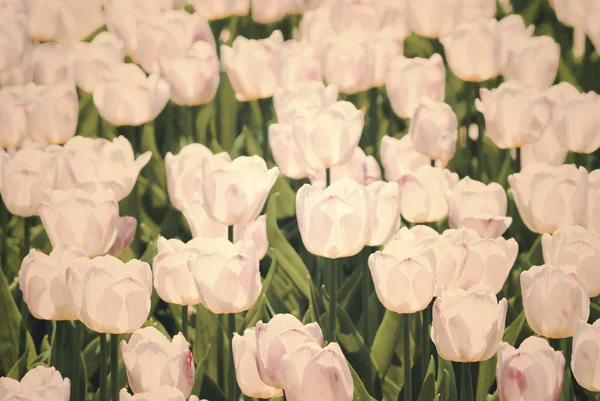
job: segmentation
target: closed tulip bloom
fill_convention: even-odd
[[[573,351],[571,363],[571,368],[578,383],[581,387],[593,392],[600,392],[600,371],[598,368],[599,361],[598,356],[600,352],[600,319],[589,325],[586,321],[580,320],[576,323],[573,339]]]
[[[5,377],[0,377],[0,400],[5,401],[31,401],[46,400],[69,401],[70,397],[70,380],[61,376],[60,372],[53,367],[39,366],[28,371],[23,377],[20,382],[11,378]]]
[[[129,140],[122,136],[115,138],[112,142],[103,138],[94,139],[78,136],[69,140],[64,146],[66,166],[75,186],[93,194],[100,191],[111,190],[114,194],[117,200],[121,200],[128,196],[132,190],[142,169],[149,161],[152,154],[149,150],[135,159],[133,150]]]
[[[342,93],[353,94],[367,89],[373,86],[375,78],[374,74],[375,72],[374,55],[368,41],[356,33],[349,32],[338,36],[331,37],[323,50],[322,59],[323,71],[324,77],[328,84],[333,84],[337,86]]]
[[[323,338],[321,329],[317,322],[304,325],[296,318],[290,314],[276,314],[267,324],[260,321],[256,324],[256,339],[258,367],[259,374],[262,381],[269,386],[283,389],[285,387],[282,369],[282,358],[286,355],[290,354],[301,345],[307,343],[314,343],[321,347],[323,346]]]
[[[399,117],[406,118],[412,118],[423,97],[428,98],[435,102],[444,102],[446,72],[442,57],[436,53],[428,59],[420,58],[406,58],[403,56],[399,56],[391,60],[385,82],[387,91],[393,110]]]
[[[462,10],[460,19],[463,21],[470,21],[479,19],[484,18],[493,18],[496,14],[497,2],[493,0],[462,0]]]
[[[328,0],[291,0],[289,7],[288,14],[301,14],[324,7],[328,4]]]
[[[600,170],[595,170],[590,172],[588,178],[589,182],[588,201],[587,212],[585,218],[585,225],[588,229],[596,234],[600,234]]]
[[[186,396],[190,394],[194,381],[194,363],[192,354],[189,348],[189,344],[181,332],[174,336],[172,342],[155,328],[150,326],[135,331],[128,342],[121,341],[120,346],[127,373],[129,384],[134,393],[151,392],[156,392],[163,386],[175,387]]]
[[[140,328],[147,318],[150,311],[150,299],[152,292],[152,273],[148,264],[135,259],[125,263],[112,256],[102,256],[91,259],[81,258],[72,261],[68,268],[65,275],[71,297],[74,303],[77,316],[87,327],[96,332],[114,334],[131,333]]]
[[[21,12],[14,15],[5,14],[3,10],[3,14],[0,18],[0,71],[6,70],[18,66],[25,55],[31,46],[31,43],[28,34],[27,20]]]
[[[315,255],[334,259],[356,255],[368,242],[372,235],[376,208],[375,195],[359,184],[350,180],[341,180],[324,189],[318,186],[305,184],[297,193],[296,202],[296,212],[298,220],[298,225],[302,240],[308,251]]]
[[[258,23],[265,24],[275,23],[281,20],[291,8],[291,2],[288,0],[283,1],[279,0],[251,0],[251,12],[252,20]]]
[[[250,0],[223,0],[219,1],[209,0],[192,0],[195,11],[200,13],[209,20],[213,20],[222,19],[231,16],[244,16],[248,14],[250,9]]]
[[[579,319],[587,321],[590,311],[589,307],[590,301],[586,285],[582,278],[577,273],[577,267],[570,265],[544,265],[542,266],[535,266],[521,273],[520,279],[524,310],[528,325],[536,333],[549,338],[565,338],[573,336],[575,324]]]
[[[440,235],[430,228],[429,233],[423,233],[425,226],[416,226],[410,231],[414,231],[417,227],[421,227],[420,234],[421,238],[418,243],[422,246],[427,246],[432,248],[435,253],[436,259],[436,296],[440,296],[445,289],[455,289],[466,264],[469,250],[468,243],[480,240],[474,231],[467,229],[452,229],[446,230]]]
[[[403,39],[398,39],[396,34],[391,32],[382,30],[370,36],[369,45],[372,51],[374,59],[374,81],[372,85],[374,87],[378,87],[384,85],[388,74],[391,62],[397,57],[403,55],[404,43]]]
[[[360,147],[356,147],[351,159],[347,162],[330,168],[330,177],[331,183],[345,179],[350,179],[362,185],[366,186],[381,180],[381,170],[374,156],[367,156]],[[320,171],[309,175],[312,185],[319,185],[324,188],[326,185],[326,170],[320,170]]]
[[[29,83],[33,82],[33,60],[32,53],[29,49],[23,56],[20,62],[14,66],[0,71],[0,88],[5,87],[21,87]]]
[[[435,102],[428,99],[424,99],[416,110],[411,122],[409,132],[412,138],[413,144],[416,150],[434,160],[440,160],[445,164],[453,157],[456,149],[456,144],[458,133],[458,124],[456,115],[448,104],[441,102]]]
[[[375,199],[377,206],[371,236],[367,243],[370,246],[379,246],[387,243],[398,230],[400,226],[400,203],[399,198],[400,196],[398,184],[394,182],[388,183],[381,181],[375,181],[366,186],[367,190],[371,192],[375,195]]]
[[[192,275],[202,302],[207,309],[216,314],[229,313],[238,313],[250,309],[259,296],[262,286],[259,269],[259,261],[255,245],[252,241],[244,240],[233,244],[224,238],[209,239],[205,238],[199,241],[201,249],[196,258],[188,260],[188,267]]]
[[[141,68],[134,64],[120,64],[111,70],[101,81],[94,90],[93,96],[94,102],[102,117],[113,124],[119,126],[127,125],[134,126],[140,125],[155,119],[169,101],[170,91],[168,83],[156,74],[152,74],[147,78]]]
[[[444,196],[447,191],[452,189],[458,182],[458,175],[445,169],[439,169],[426,164],[414,172],[408,171],[404,172],[396,181],[400,186],[400,209],[403,217],[408,221],[413,223],[434,222],[441,220],[448,215],[448,205]]]
[[[280,86],[283,86],[312,81],[323,81],[323,75],[319,55],[315,47],[308,43],[293,40],[289,40],[283,43],[279,57],[278,77]]]
[[[318,401],[352,401],[354,392],[354,383],[346,360],[341,349],[337,343],[331,342],[324,348],[315,343],[308,343],[298,346],[294,351],[283,356],[281,363],[285,387],[285,397],[291,401],[313,400]]]
[[[376,292],[380,301],[387,309],[397,313],[414,313],[425,309],[433,299],[436,281],[435,277],[436,261],[434,251],[427,247],[418,247],[408,242],[400,240],[393,240],[384,247],[383,251],[378,251],[371,255],[368,261]]]
[[[545,89],[551,86],[556,77],[559,62],[560,52],[560,47],[550,36],[538,36],[519,42],[519,46],[511,50],[508,56],[507,63],[503,71],[504,78],[508,81],[515,80],[528,87],[540,89]]]
[[[334,0],[332,5],[331,22],[334,28],[338,32],[354,30],[363,33],[373,32],[377,31],[381,28],[383,21],[383,17],[376,0]]]
[[[176,388],[168,386],[163,386],[154,392],[145,392],[132,395],[124,388],[119,392],[119,401],[185,401],[186,397]],[[194,395],[189,397],[188,401],[199,401],[198,397]],[[200,400],[204,401],[208,400]]]
[[[519,14],[513,14],[505,17],[499,21],[496,27],[496,37],[498,41],[498,47],[500,70],[503,71],[507,64],[510,53],[514,50],[518,50],[520,47],[520,43],[527,40],[533,36],[534,26],[525,27],[523,19]]]
[[[577,267],[577,272],[584,281],[590,298],[600,295],[600,278],[598,274],[598,266],[600,263],[600,238],[590,231],[580,226],[571,226],[560,229],[553,234],[544,234],[542,238],[542,248],[545,263],[553,265],[573,265]]]
[[[406,135],[399,139],[385,135],[381,140],[380,151],[381,159],[385,172],[385,176],[388,181],[397,181],[406,171],[416,171],[421,167],[430,164],[430,159],[424,155],[415,150],[412,139],[410,135]]]
[[[308,115],[315,115],[320,111],[336,103],[338,95],[337,87],[334,85],[325,86],[322,81],[310,81],[306,82],[301,82],[279,87],[273,95],[273,103],[279,124],[291,124],[296,118]]]
[[[496,353],[504,333],[507,308],[508,304],[504,297],[499,303],[491,288],[480,286],[474,286],[468,290],[456,289],[443,291],[440,297],[435,300],[433,308],[433,322],[431,332],[431,337],[437,349],[438,354],[444,359],[455,362],[475,362],[488,360]]]
[[[449,212],[449,224],[451,228],[463,227],[472,229],[477,232],[481,237],[494,238],[501,236],[511,224],[512,218],[506,216],[507,210],[507,196],[503,187],[496,183],[491,183],[487,185],[479,181],[473,180],[469,177],[465,177],[450,191],[446,193],[446,198],[448,202]]]
[[[123,62],[125,49],[124,44],[117,36],[109,32],[101,32],[89,43],[79,42],[75,45],[74,52],[74,76],[78,87],[91,94],[95,89],[102,77],[110,71],[114,67]]]
[[[508,343],[502,342],[498,350],[498,359],[496,373],[499,400],[504,401],[522,401],[559,400],[563,383],[565,359],[561,351],[555,351],[550,345],[546,339],[532,336],[522,342],[520,347],[516,349]]]
[[[19,274],[19,285],[23,293],[23,298],[33,316],[42,320],[73,320],[77,318],[65,279],[65,272],[71,261],[79,257],[87,257],[87,253],[80,248],[69,244],[62,244],[52,250],[49,256],[32,248],[23,260]]]
[[[301,153],[310,167],[314,169],[319,170],[346,163],[351,157],[359,142],[364,125],[364,112],[356,108],[352,103],[345,101],[339,101],[320,111],[317,115],[296,119],[293,124],[293,132],[296,143]]]
[[[596,22],[600,16],[600,7],[596,7],[591,10],[588,14],[585,19],[585,30],[587,35],[590,39],[597,53],[600,51],[600,26]]]
[[[281,31],[276,31],[268,38],[260,40],[249,39],[239,36],[234,40],[232,47],[221,45],[221,56],[222,68],[227,73],[239,102],[271,97],[278,86],[278,55],[283,42],[283,36]]]
[[[266,215],[262,215],[255,220],[248,223],[235,225],[233,232],[234,244],[244,240],[250,240],[255,244],[256,254],[259,260],[263,259],[267,252],[269,247],[266,229]]]
[[[268,170],[265,160],[257,156],[248,157],[243,156],[230,161],[219,158],[213,158],[205,159],[202,169],[202,188],[205,204],[205,208],[210,217],[223,224],[230,225],[246,223],[256,219],[264,206],[267,197],[279,174],[279,169],[275,167]]]
[[[552,233],[558,229],[573,225],[583,225],[585,220],[588,186],[587,171],[582,167],[578,168],[574,165],[564,165],[556,167],[545,164],[533,164],[528,166],[519,173],[510,175],[508,179],[518,211],[525,225],[532,231],[538,233]]]
[[[47,85],[52,85],[64,82],[72,82],[74,79],[73,56],[73,51],[59,44],[50,42],[35,44],[32,51],[34,73],[33,80],[36,84]]]
[[[307,41],[316,48],[320,55],[327,44],[322,38],[329,38],[338,34],[337,33],[331,24],[332,12],[332,2],[326,2],[326,4],[312,11],[309,11],[304,14],[299,27],[300,36],[303,40]]]
[[[233,334],[232,345],[232,349],[236,373],[237,382],[243,394],[249,397],[268,399],[282,396],[282,390],[266,385],[260,378],[258,370],[258,360],[257,349],[256,332],[255,328],[250,328],[245,330],[243,336],[236,333]]]
[[[444,0],[440,1],[434,0],[407,0],[407,19],[409,22],[409,28],[418,35],[431,38],[437,38],[446,34],[450,33],[457,23],[461,15],[462,4],[462,0]]]
[[[522,146],[521,149],[521,169],[522,169],[531,164],[540,163],[546,163],[555,166],[560,166],[565,162],[568,151],[558,140],[552,129],[547,129],[537,141],[531,144]]]
[[[204,198],[202,193],[198,193],[188,205],[184,208],[182,212],[190,228],[191,233],[194,238],[200,237],[203,238],[227,238],[228,232],[228,226],[215,220],[207,213]]]
[[[292,124],[271,124],[268,129],[269,143],[275,162],[280,169],[282,174],[293,179],[300,179],[308,177],[314,171],[308,164],[295,141],[293,128]]]
[[[555,113],[553,117],[555,134],[561,144],[570,151],[580,153],[594,153],[600,146],[600,96],[594,92],[588,92],[590,93],[580,94],[574,100],[568,101],[564,104],[555,108]]]
[[[126,216],[118,219],[117,222],[117,235],[111,247],[108,252],[108,255],[119,257],[129,246],[133,240],[136,232],[137,225],[137,221],[134,217]]]
[[[48,144],[60,144],[64,143],[75,135],[79,108],[78,99],[74,82],[60,83],[62,84],[33,87],[31,96],[27,102],[26,109],[29,137],[36,142]]]
[[[486,133],[496,146],[503,149],[519,147],[536,142],[540,138],[551,123],[552,107],[550,101],[543,93],[527,88],[516,82],[507,82],[490,91],[484,88],[480,90],[480,99],[476,100],[476,109],[484,115],[486,128]]]

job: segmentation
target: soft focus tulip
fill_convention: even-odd
[[[72,82],[74,79],[73,56],[73,52],[65,47],[56,43],[46,42],[48,43],[35,44],[32,51],[33,63],[33,72],[34,70],[33,80],[36,84],[47,85],[52,85],[67,82]]]
[[[229,313],[238,313],[250,309],[259,296],[262,286],[259,269],[259,261],[257,254],[256,247],[252,241],[244,240],[234,244],[223,238],[209,239],[205,238],[199,241],[200,251],[195,258],[188,260],[188,267],[192,275],[202,302],[207,309],[216,314]]]
[[[451,228],[465,227],[475,230],[481,237],[494,238],[501,236],[511,224],[512,218],[506,216],[507,210],[507,196],[503,187],[496,183],[490,183],[488,186],[481,182],[473,180],[467,176],[459,182],[452,190],[446,193],[446,198],[448,202],[449,212],[449,224]]]
[[[411,32],[408,26],[407,13],[407,5],[406,1],[386,0],[382,0],[376,2],[380,7],[381,12],[383,15],[382,27],[380,31],[393,36],[398,40],[402,40],[409,36]]]
[[[400,186],[400,209],[403,217],[408,221],[412,223],[436,222],[446,217],[448,213],[448,205],[445,199],[445,195],[446,191],[451,190],[458,182],[458,175],[445,169],[439,169],[426,164],[415,171],[404,171],[396,181]]]
[[[228,75],[229,79],[239,101],[246,101],[271,97],[278,86],[278,54],[283,43],[283,36],[281,31],[275,31],[269,38],[260,40],[249,39],[239,36],[233,41],[232,47],[221,45],[221,56],[222,68]]]
[[[175,387],[186,396],[190,395],[194,382],[194,363],[192,354],[189,348],[189,344],[181,332],[176,335],[171,341],[155,328],[150,326],[135,331],[128,342],[121,341],[120,346],[127,373],[129,384],[134,393],[151,392],[156,392],[163,386]]]
[[[148,264],[135,259],[125,263],[112,256],[101,256],[92,259],[80,258],[72,261],[66,272],[66,279],[71,297],[74,303],[77,316],[87,327],[96,332],[114,334],[131,333],[140,328],[147,318],[150,311],[152,288],[152,273]]]
[[[313,400],[326,401],[353,401],[354,383],[346,359],[339,345],[333,342],[322,348],[318,344],[309,342],[298,346],[294,351],[284,355],[281,361],[282,370],[285,386],[285,397],[291,401]]]
[[[268,170],[265,160],[257,156],[248,157],[244,156],[229,161],[217,157],[205,159],[202,169],[202,189],[206,211],[211,218],[223,224],[230,225],[246,223],[256,219],[262,210],[267,197],[279,174],[279,169],[275,167]]]
[[[368,43],[374,56],[374,76],[372,86],[377,87],[384,85],[388,74],[391,62],[397,57],[403,55],[404,47],[403,39],[396,39],[396,32],[384,31],[380,31],[370,36]]]
[[[290,40],[283,43],[279,56],[278,77],[280,86],[299,84],[304,81],[322,81],[322,71],[318,53],[314,47],[306,42],[302,42]]]
[[[286,14],[289,10],[290,0],[281,1],[283,0],[251,0],[251,12],[252,20],[258,23],[265,24],[274,23],[280,21]]]
[[[428,98],[435,102],[444,102],[446,72],[442,57],[436,53],[428,59],[420,58],[406,58],[402,56],[397,57],[390,62],[388,73],[385,82],[388,95],[393,109],[396,114],[403,118],[412,118],[423,97]]]
[[[348,33],[339,36],[335,36],[330,39],[325,46],[322,57],[323,67],[323,75],[328,84],[333,84],[337,86],[342,93],[353,94],[368,89],[374,84],[375,75],[374,55],[371,48],[366,40],[358,35],[352,33]]]
[[[33,82],[33,59],[31,51],[26,51],[18,64],[12,67],[0,71],[0,88],[13,86],[20,87],[32,82]]]
[[[580,226],[571,226],[562,228],[552,234],[544,234],[541,240],[544,259],[544,263],[552,265],[574,265],[585,284],[590,298],[600,295],[600,275],[598,275],[598,268],[600,264],[600,238],[590,231]]]
[[[277,88],[273,96],[273,103],[276,114],[279,123],[289,124],[293,122],[296,118],[308,115],[313,115],[337,102],[338,93],[336,85],[325,86],[322,81],[309,81],[307,82],[300,82]]]
[[[559,106],[555,107],[555,113],[553,116],[554,128],[554,132],[559,141],[564,147],[570,151],[580,153],[594,153],[600,146],[600,96],[594,92],[588,92],[590,93],[580,94],[574,99],[568,100]]]
[[[506,82],[491,91],[485,88],[480,89],[480,99],[477,99],[475,104],[478,111],[484,115],[486,128],[486,134],[498,147],[503,149],[519,147],[536,142],[543,134],[551,122],[552,108],[550,101],[543,93],[527,88],[516,82]]]
[[[464,21],[476,20],[483,18],[493,18],[496,14],[497,2],[494,0],[462,0],[462,7],[460,19]]]
[[[132,395],[124,388],[119,392],[119,401],[185,401],[186,399],[184,395],[176,388],[168,386],[164,386],[153,392],[145,392]],[[188,401],[199,401],[198,396],[193,395],[189,397]],[[208,400],[200,400],[204,401]]]
[[[435,253],[436,257],[436,296],[440,296],[443,291],[448,288],[455,288],[465,267],[468,254],[468,243],[481,240],[472,230],[466,229],[446,230],[440,235],[431,228],[424,226],[415,226],[410,230],[404,228],[399,231],[395,238],[402,239],[408,237],[411,242],[416,242],[418,245],[431,247]]]
[[[387,183],[383,181],[376,181],[367,185],[367,190],[373,193],[375,197],[375,201],[377,205],[371,235],[366,245],[375,246],[386,244],[398,230],[400,223],[400,214],[399,187],[396,182]]]
[[[600,349],[600,319],[589,325],[586,321],[581,320],[576,323],[573,339],[573,348],[571,364],[571,368],[577,382],[582,387],[593,392],[600,392],[600,370],[598,369]]]
[[[232,346],[237,382],[243,394],[249,397],[268,399],[282,396],[282,390],[266,385],[260,378],[258,370],[258,360],[256,334],[255,328],[250,328],[245,330],[243,336],[233,333]]]
[[[393,240],[385,246],[383,250],[370,255],[368,262],[377,295],[380,301],[387,309],[397,313],[413,313],[425,309],[434,297],[436,260],[433,250],[427,247],[416,246],[409,242],[400,240]]]
[[[210,44],[203,41],[198,41],[184,54],[173,58],[162,55],[159,58],[159,63],[162,74],[165,80],[169,83],[171,90],[171,98],[176,104],[191,106],[209,103],[215,97],[220,79],[220,65],[214,47]]]
[[[95,37],[90,43],[79,42],[75,45],[74,54],[74,77],[78,86],[86,92],[92,93],[104,75],[108,73],[114,67],[123,62],[125,48],[123,42],[115,35],[109,32],[102,32]]]
[[[544,338],[532,336],[522,342],[518,349],[502,341],[498,350],[498,359],[496,373],[499,400],[504,401],[525,401],[558,400],[560,396],[563,382],[565,360],[562,351],[555,351]]]
[[[376,208],[375,195],[359,184],[350,180],[341,180],[324,189],[319,186],[305,184],[297,193],[296,202],[296,211],[299,230],[304,244],[308,251],[315,255],[335,259],[354,255],[361,251],[371,237],[373,230]]]
[[[250,0],[222,0],[218,1],[210,0],[191,0],[196,12],[201,13],[206,19],[213,20],[222,19],[231,16],[246,16],[249,12],[250,4]]]
[[[29,32],[32,39],[38,41],[63,41],[71,39],[82,40],[102,26],[104,22],[102,12],[104,0],[91,0],[87,1],[83,4],[76,0],[26,0],[26,9],[29,22]]]
[[[156,74],[152,74],[147,78],[141,68],[134,64],[120,64],[105,75],[95,88],[93,95],[94,102],[102,117],[113,124],[119,126],[127,125],[134,126],[140,125],[155,119],[168,102],[170,94],[169,84]]]
[[[478,82],[482,82],[497,76],[500,72],[499,47],[499,42],[496,35],[497,22],[494,18],[489,19],[478,19],[461,23],[448,35],[441,38],[447,58],[449,66],[454,74],[459,78],[465,81]]]
[[[573,225],[585,225],[588,185],[587,172],[583,167],[578,168],[574,165],[564,165],[556,167],[545,164],[532,164],[523,169],[520,173],[510,175],[508,179],[518,211],[525,225],[532,231],[538,233],[552,233],[558,229]]]
[[[240,224],[234,226],[233,234],[234,244],[244,240],[250,240],[255,244],[256,255],[259,260],[263,259],[267,252],[269,247],[266,229],[266,215],[262,215],[255,220],[248,223]]]
[[[31,401],[46,400],[69,401],[70,397],[70,380],[61,376],[60,372],[53,367],[39,366],[27,372],[20,382],[11,378],[5,377],[0,377],[0,400],[5,401]]]
[[[381,171],[375,157],[370,155],[368,157],[360,147],[356,147],[350,160],[343,164],[334,166],[330,168],[330,177],[331,183],[345,179],[350,179],[357,182],[362,185],[368,185],[381,180]],[[318,172],[310,175],[311,184],[326,187],[326,170],[321,170]]]
[[[587,15],[585,25],[586,23],[586,33],[593,45],[597,53],[600,52],[600,25],[596,23],[600,17],[600,7],[596,7]]]
[[[221,223],[215,220],[207,213],[203,196],[201,193],[193,198],[192,202],[185,207],[182,212],[190,228],[191,233],[194,238],[198,237],[205,238],[226,238],[228,234],[227,225]]]
[[[303,14],[310,11],[324,7],[328,6],[330,0],[290,0],[289,8],[288,10],[288,14]]]
[[[108,252],[108,255],[118,257],[124,252],[134,239],[136,231],[137,225],[137,221],[134,217],[126,216],[118,219],[117,222],[117,234],[116,238]]]
[[[293,135],[300,151],[311,168],[318,170],[346,163],[351,157],[359,142],[364,125],[364,112],[356,108],[352,103],[345,101],[339,101],[320,111],[317,115],[295,119],[293,126]]]
[[[525,27],[523,19],[519,14],[513,14],[505,17],[499,21],[496,27],[496,37],[498,41],[499,65],[502,72],[506,66],[511,51],[519,49],[521,43],[532,37],[534,29],[534,26]]]
[[[440,160],[445,164],[454,156],[458,132],[458,124],[456,115],[452,109],[448,104],[441,102],[435,102],[428,99],[423,99],[422,103],[417,108],[411,121],[409,132],[412,139],[413,145],[416,150],[431,159]]]
[[[8,11],[2,11],[3,14],[0,17],[0,71],[6,70],[18,66],[25,55],[31,46],[27,29],[27,22],[25,16],[21,13],[14,15],[9,15]]]
[[[36,142],[48,144],[60,144],[64,143],[75,135],[79,110],[78,99],[74,82],[61,83],[63,84],[43,86],[31,86],[31,94],[26,106],[26,111],[29,137]]]
[[[588,175],[589,184],[588,201],[587,212],[585,218],[585,225],[588,229],[596,234],[600,234],[600,170],[594,170]]]
[[[418,35],[433,38],[437,38],[451,32],[461,16],[462,6],[462,0],[406,0],[407,4],[407,19],[409,23],[409,28]]]
[[[258,322],[256,326],[256,337],[258,369],[261,380],[268,386],[284,389],[284,380],[282,370],[282,359],[285,355],[289,355],[302,344],[309,343],[315,343],[321,348],[323,344],[323,338],[321,329],[317,322],[304,325],[296,318],[290,314],[276,314],[268,323]]]
[[[323,51],[328,42],[322,38],[330,38],[337,35],[337,33],[331,24],[332,12],[331,2],[327,2],[324,6],[318,8],[312,11],[306,12],[300,22],[299,30],[302,40],[307,41],[316,48],[320,55]]]
[[[536,142],[521,147],[521,169],[522,169],[531,164],[540,163],[546,163],[555,166],[559,166],[564,164],[568,152],[557,139],[553,130],[548,129]]]
[[[338,33],[348,30],[353,30],[365,33],[377,31],[381,28],[383,20],[377,0],[332,0],[331,23]]]
[[[515,80],[528,87],[540,89],[545,89],[551,86],[555,79],[557,73],[560,55],[560,47],[550,36],[538,36],[519,41],[517,46],[509,51],[507,62],[503,70],[504,78],[508,81]]]
[[[430,159],[415,150],[412,139],[410,135],[406,135],[399,139],[388,136],[384,136],[381,140],[380,151],[381,159],[385,172],[385,176],[388,181],[397,181],[406,171],[416,171],[421,167],[430,164]]]
[[[579,319],[587,321],[590,311],[590,300],[587,294],[588,290],[584,281],[577,273],[577,267],[570,265],[545,265],[541,266],[534,266],[528,270],[521,273],[520,279],[522,294],[523,306],[528,325],[536,333],[549,338],[564,338],[571,337],[574,332],[575,324]]]
[[[295,140],[293,128],[292,124],[270,124],[268,130],[268,140],[275,162],[285,176],[295,179],[300,179],[308,177],[314,170],[308,164],[304,156],[301,152]]]
[[[66,269],[72,260],[79,257],[87,257],[87,253],[78,247],[68,244],[62,244],[56,248],[48,255],[33,249],[29,253],[23,260],[19,274],[19,285],[23,293],[23,298],[33,316],[42,320],[76,320],[76,315],[72,301],[69,295],[65,275]]]
[[[433,311],[433,322],[431,332],[431,338],[436,346],[438,354],[446,360],[457,362],[473,362],[489,360],[496,352],[504,334],[506,316],[508,304],[505,298],[498,302],[496,297],[491,289],[481,286],[474,286],[468,290],[456,289],[443,291],[440,297],[434,302]]]
[[[92,194],[108,190],[113,192],[117,200],[121,200],[128,196],[134,187],[141,169],[148,163],[152,154],[149,150],[135,159],[131,143],[124,136],[119,136],[112,141],[102,138],[87,138],[78,136],[69,140],[64,146],[66,167],[75,187],[83,189]]]

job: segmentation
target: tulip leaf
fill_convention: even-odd
[[[23,361],[27,359],[28,359],[29,349],[26,349],[24,354],[18,359],[10,370],[6,375],[6,377],[16,380],[19,380],[19,374],[21,366],[21,363],[25,362]]]
[[[441,401],[450,401],[450,376],[448,370],[444,369],[440,374],[439,365],[438,368],[438,380],[436,384],[436,391],[440,396]]]
[[[600,306],[594,302],[590,302],[590,321],[596,322],[595,321],[599,319],[600,319]]]
[[[425,379],[422,385],[421,391],[418,398],[418,401],[433,401],[436,395],[435,392],[435,362],[433,356],[431,356],[430,360],[425,377]]]
[[[445,401],[458,401],[458,394],[456,384],[456,379],[452,363],[440,357],[438,360],[438,372],[437,374],[438,378],[448,373],[448,379],[446,383],[447,390],[443,390],[449,394]],[[439,389],[437,390],[442,393]]]
[[[567,363],[565,368],[562,389],[560,395],[560,401],[577,401],[573,392],[573,385],[571,375],[570,368]]]
[[[371,350],[371,355],[372,355],[379,372],[382,377],[386,374],[387,370],[392,359],[394,349],[398,341],[402,320],[400,314],[394,312],[389,310],[386,310],[382,321],[378,329],[373,342]]]
[[[244,326],[241,331],[249,327],[254,327],[259,320],[261,320],[263,313],[266,309],[267,296],[277,269],[277,257],[273,256],[269,270],[265,279],[262,284],[262,289],[258,299],[255,303],[247,312],[245,316]]]
[[[90,341],[83,351],[82,354],[87,371],[87,377],[89,378],[95,374],[99,367],[100,361],[100,337],[97,337]]]
[[[157,184],[163,191],[167,189],[166,176],[166,168],[165,163],[158,149],[156,142],[156,135],[154,122],[151,122],[144,125],[141,132],[141,153],[148,151],[152,152],[151,158],[148,164],[142,171],[150,170],[152,173],[153,182]]]
[[[126,387],[128,380],[127,373],[123,359],[121,353],[119,353],[118,369],[118,373],[119,387],[122,388]],[[109,373],[107,377],[107,388],[110,389],[112,380],[112,373]],[[99,388],[93,397],[93,401],[100,401],[100,393]]]
[[[476,401],[485,401],[489,391],[491,387],[495,380],[496,374],[497,357],[495,354],[493,357],[485,361],[479,362],[479,368],[476,391]]]
[[[259,143],[257,142],[253,133],[247,126],[245,126],[240,137],[245,139],[246,149],[249,156],[256,155],[264,158],[262,149]]]
[[[210,357],[212,352],[212,348],[213,347],[209,346],[204,356],[196,366],[195,370],[194,383],[193,387],[190,394],[196,395],[200,394],[202,387],[203,381],[205,376],[205,372],[210,361]]]
[[[522,310],[518,317],[505,329],[503,337],[503,341],[504,341],[514,346],[523,328],[525,320],[525,314]]]
[[[350,363],[347,363],[353,380],[354,388],[353,401],[376,401],[376,399],[371,396],[366,389],[360,377],[356,372]]]
[[[276,181],[273,186],[271,190],[271,194],[279,193],[277,208],[278,213],[277,218],[279,219],[291,217],[296,215],[296,193],[291,187],[288,181],[281,175]]]

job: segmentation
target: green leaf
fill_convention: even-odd
[[[125,366],[122,357],[121,353],[119,353],[118,370],[119,389],[124,388],[128,384],[128,380]],[[112,373],[109,373],[107,379],[107,388],[110,389],[112,381]],[[100,393],[98,388],[93,398],[93,401],[100,401]]]
[[[278,219],[292,217],[296,215],[296,194],[285,177],[280,176],[276,181],[271,190],[271,194],[279,194],[277,207],[278,215]]]
[[[347,363],[353,380],[354,388],[353,401],[376,401],[367,391],[359,376],[353,368],[351,364]]]
[[[509,327],[506,328],[503,337],[503,341],[508,343],[514,346],[519,336],[524,325],[525,320],[525,314],[523,310],[519,315],[512,323]]]
[[[6,377],[11,378],[16,380],[20,380],[19,373],[22,361],[23,363],[28,357],[29,350],[27,349],[26,349],[24,354],[18,359],[14,365],[10,370],[6,376]]]
[[[158,149],[156,142],[156,136],[154,122],[151,122],[144,124],[141,134],[141,149],[142,153],[148,151],[153,152],[148,165],[144,168],[152,171],[152,176],[154,181],[162,190],[166,190],[167,186],[166,179],[166,168],[165,163]]]
[[[497,357],[495,354],[493,357],[485,361],[479,363],[479,370],[477,382],[476,393],[476,401],[485,401],[489,391],[491,387],[495,380],[496,372]]]
[[[263,157],[262,150],[261,146],[256,140],[251,130],[246,126],[243,129],[242,134],[245,139],[247,153],[249,156],[256,155]]]
[[[373,342],[371,350],[371,355],[372,355],[379,372],[382,377],[386,374],[389,365],[392,359],[394,349],[401,335],[399,335],[402,321],[400,314],[394,312],[389,310],[386,310],[382,321],[378,329]]]
[[[576,401],[576,399],[573,390],[573,385],[571,379],[570,368],[571,367],[567,366],[564,371],[563,386],[560,395],[560,401]]]
[[[438,360],[438,377],[444,375],[444,370],[448,375],[448,380],[446,381],[446,385],[448,389],[448,397],[445,401],[458,401],[458,394],[456,384],[456,379],[452,363],[440,357]]]
[[[435,362],[433,356],[431,356],[426,375],[417,401],[433,401],[436,395],[435,388]]]
[[[252,307],[246,314],[244,320],[244,328],[249,327],[254,327],[258,321],[263,318],[263,312],[266,307],[267,298],[267,294],[270,288],[277,269],[277,257],[273,256],[269,270],[266,277],[263,282],[261,293],[258,299]]]
[[[198,395],[201,391],[206,369],[209,363],[212,351],[212,347],[209,346],[206,353],[200,362],[196,366],[194,381],[194,385],[191,391],[191,395]]]

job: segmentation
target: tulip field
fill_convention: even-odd
[[[0,0],[0,401],[494,401],[600,401],[600,95],[600,0]]]

